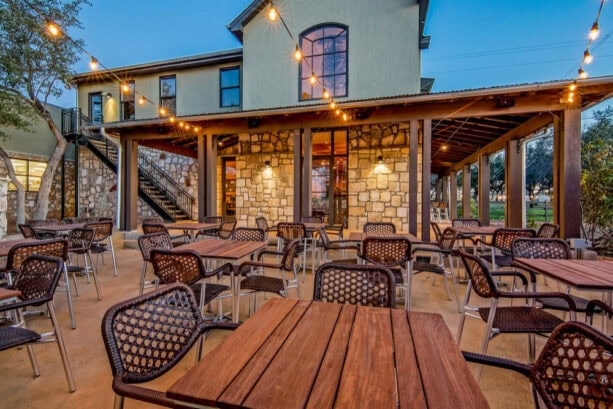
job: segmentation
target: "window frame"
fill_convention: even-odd
[[[349,88],[349,41],[348,26],[343,24],[329,22],[316,25],[308,28],[299,34],[299,42],[300,48],[303,54],[302,60],[310,59],[310,65],[313,72],[317,75],[318,79],[321,83],[325,83],[325,77],[332,77],[335,83],[337,77],[344,76],[345,82],[344,94],[336,94],[336,86],[328,90],[332,98],[347,97]],[[319,39],[331,38],[323,35],[324,28],[335,28],[342,29],[345,37],[345,50],[336,52],[336,44],[333,52],[327,53],[322,49],[322,54],[305,53],[305,48],[303,44],[305,37],[318,30],[322,30],[322,35]],[[323,75],[323,70],[319,76],[313,64],[313,57],[323,57],[326,55],[336,55],[339,54],[344,54],[345,58],[345,73],[337,74],[335,65],[334,69],[334,73],[330,75]],[[310,98],[303,98],[303,81],[309,78],[311,73],[306,73],[303,78],[303,60],[299,63],[298,84],[298,102],[324,100],[323,95],[318,97],[313,96],[312,88],[320,86],[319,83],[311,87]]]
[[[159,115],[162,116],[176,116],[177,100],[177,83],[176,74],[171,75],[159,76],[159,107],[167,109],[167,115]],[[163,81],[172,78],[174,81],[174,96],[170,97],[166,96],[162,97],[162,85]],[[174,105],[172,109],[167,105],[166,105],[164,101],[174,99]]]
[[[18,177],[25,177],[24,188],[26,192],[38,192],[40,188],[36,189],[32,189],[31,186],[32,185],[31,180],[35,179],[39,180],[38,186],[40,186],[40,183],[48,165],[48,162],[43,161],[39,160],[19,158],[10,158],[12,164],[15,169],[15,175]],[[40,176],[35,176],[30,174],[30,168],[32,163],[42,164],[45,166],[45,170],[43,172]],[[13,161],[21,161],[25,162],[26,166],[25,165],[26,172],[22,173],[18,172]],[[8,191],[16,191],[16,186],[9,180]]]
[[[136,100],[135,95],[136,97],[135,90],[135,80],[130,80],[123,83],[128,85],[131,90],[127,93],[122,90],[122,86],[120,86],[120,92],[119,90],[120,98],[121,120],[124,121],[128,121],[135,120],[135,109],[136,103],[135,105]],[[126,118],[126,106],[131,106],[132,106],[131,113],[132,111],[132,115],[130,118]],[[131,96],[131,100],[126,100],[126,95]]]
[[[241,107],[242,101],[241,82],[241,76],[242,74],[240,65],[229,67],[224,67],[219,69],[219,107],[222,108]],[[222,77],[224,72],[238,70],[238,85],[233,86],[222,87]],[[224,90],[231,90],[233,89],[238,89],[238,104],[228,105],[224,105],[223,100],[224,102],[223,96]]]
[[[90,120],[92,124],[100,124],[104,122],[104,105],[103,101],[102,92],[93,92],[88,94],[88,115]],[[96,121],[93,114],[93,105],[94,107],[93,101],[95,98],[99,98],[100,112],[100,116],[99,121]]]

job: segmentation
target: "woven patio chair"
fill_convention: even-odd
[[[435,241],[438,243],[440,241],[442,234],[441,230],[437,222],[430,222],[430,225],[433,231],[435,236]]]
[[[552,333],[534,365],[528,365],[510,360],[462,351],[466,361],[512,370],[526,376],[531,382],[535,408],[540,408],[539,402],[543,402],[546,408],[552,409],[565,408],[613,408],[613,392],[611,388],[613,381],[613,373],[611,369],[613,362],[613,339],[584,323],[571,321],[560,325]]]
[[[297,249],[302,239],[295,239],[285,246],[283,252],[266,250],[259,253],[256,261],[247,261],[242,263],[238,269],[238,274],[246,277],[239,282],[238,294],[243,290],[248,290],[256,295],[259,292],[273,293],[284,297],[288,297],[288,290],[294,288],[297,293],[298,299],[302,298],[297,275],[297,271],[294,261]],[[272,263],[263,261],[264,256],[282,256],[280,263]],[[264,275],[264,269],[275,269],[280,275],[273,277]],[[254,304],[257,310],[257,300],[256,298]],[[289,279],[286,275],[290,275]]]
[[[53,238],[59,234],[52,232],[41,231],[37,230],[37,227],[54,226],[60,224],[59,220],[55,219],[36,219],[30,221],[30,225],[37,233],[40,239],[46,239]]]
[[[99,260],[101,257],[104,263],[103,255],[106,253],[110,253],[113,261],[114,276],[118,276],[116,261],[116,256],[114,250],[112,238],[113,223],[111,219],[106,221],[91,222],[85,224],[83,228],[90,228],[95,230],[94,240],[92,246],[91,253],[97,255],[97,265],[99,265]]]
[[[155,286],[155,281],[146,282],[146,272],[148,264],[151,263],[151,259],[150,254],[153,249],[164,249],[169,250],[173,248],[172,242],[170,237],[167,233],[161,232],[148,234],[139,236],[137,240],[143,260],[141,275],[139,282],[139,295],[143,295],[144,288],[147,288]]]
[[[418,261],[413,261],[413,275],[423,272],[429,272],[443,276],[443,280],[446,288],[448,299],[451,300],[451,296],[447,277],[452,280],[457,307],[459,314],[461,310],[457,284],[457,279],[453,270],[453,263],[452,256],[458,253],[454,249],[457,236],[457,231],[449,227],[444,230],[436,244],[436,246],[418,247],[413,248],[412,254],[418,253],[428,253],[432,255],[437,255],[439,263],[433,263]],[[445,265],[445,260],[448,261],[449,268],[447,269]]]
[[[531,229],[515,228],[501,228],[495,230],[492,237],[491,242],[484,241],[478,238],[473,242],[477,245],[482,244],[484,248],[490,248],[490,254],[483,254],[482,259],[486,260],[492,265],[492,269],[496,270],[500,267],[510,267],[512,264],[512,244],[514,239],[527,237],[531,238],[536,236],[535,231]]]
[[[177,247],[186,243],[186,240],[189,239],[189,234],[186,233],[174,235],[170,235],[169,231],[163,223],[144,223],[143,221],[142,228],[144,234],[149,234],[162,232],[167,234],[170,237],[174,247]]]
[[[308,234],[305,225],[301,223],[293,223],[281,222],[277,224],[277,238],[280,242],[278,246],[278,250],[285,248],[290,243],[294,240],[300,240],[300,241],[295,251],[295,255],[301,258],[298,269],[302,269],[302,282],[305,283],[306,271],[306,252],[309,250],[313,251],[314,246],[309,246]]]
[[[80,293],[76,276],[79,272],[85,274],[89,284],[90,280],[90,272],[92,274],[98,298],[98,300],[101,300],[101,293],[97,277],[97,273],[92,261],[91,248],[95,233],[94,229],[73,229],[67,237],[69,258],[67,262],[67,267],[68,273],[72,274],[75,285],[75,290],[78,297]],[[72,262],[72,255],[77,256],[82,255],[84,260],[83,265],[81,265]]]
[[[12,289],[19,290],[21,294],[17,302],[0,304],[0,313],[14,311],[23,325],[19,326],[5,326],[0,328],[0,350],[16,347],[26,346],[31,365],[34,373],[34,377],[40,376],[40,371],[32,348],[32,344],[53,342],[57,342],[70,393],[76,390],[70,366],[69,359],[64,342],[60,326],[56,316],[53,301],[53,297],[63,270],[63,262],[61,258],[38,255],[31,255],[22,262],[16,273]],[[51,332],[41,334],[27,328],[23,319],[22,310],[25,306],[44,306],[48,312],[53,328]]]
[[[319,263],[331,261],[348,263],[347,262],[355,263],[357,260],[357,254],[359,251],[360,245],[358,242],[345,240],[331,240],[328,235],[327,229],[321,228],[323,229],[319,229],[319,245],[322,249]],[[343,254],[343,260],[335,259],[330,259],[330,250],[335,251],[341,251]],[[356,258],[351,260],[347,258],[347,250],[356,251]]]
[[[200,223],[221,225],[223,221],[222,217],[216,216],[205,216],[199,221]],[[211,237],[218,238],[219,228],[213,229],[201,230],[196,234],[196,238],[200,236]]]
[[[324,223],[324,218],[320,216],[303,216],[301,219],[301,223]]]
[[[226,221],[221,224],[219,229],[218,230],[218,238],[224,240],[228,240],[232,238],[234,229],[235,229],[237,222],[235,221]]]
[[[198,340],[197,360],[200,359],[204,335],[213,329],[232,330],[238,326],[232,323],[209,323],[204,321],[195,300],[194,295],[190,288],[182,284],[174,284],[112,306],[105,314],[102,321],[102,335],[113,376],[112,387],[116,395],[114,408],[119,409],[123,408],[125,397],[167,407],[178,407],[174,401],[166,397],[165,392],[138,385],[157,378],[166,373],[178,364]],[[156,359],[147,359],[143,357],[156,357]]]
[[[199,254],[191,250],[179,250],[153,249],[150,254],[151,261],[157,278],[156,285],[165,284],[183,283],[189,286],[199,300],[199,304],[204,314],[204,307],[224,292],[230,290],[230,286],[214,283],[209,283],[205,281],[209,277],[218,277],[224,274],[230,274],[233,267],[231,263],[227,263],[211,271],[207,271]]]
[[[481,224],[480,220],[471,218],[454,218],[456,219],[452,219],[452,227],[479,227],[482,225]]]
[[[357,255],[367,263],[384,265],[392,271],[394,275],[396,287],[402,293],[406,311],[410,309],[411,302],[412,280],[412,263],[411,242],[406,237],[366,237],[362,243],[362,249]]]
[[[555,238],[558,236],[559,230],[559,225],[557,224],[547,223],[543,223],[539,228],[536,234],[536,237],[541,238]]]
[[[240,241],[266,241],[266,235],[265,231],[260,228],[238,227],[234,229],[232,239]]]
[[[512,252],[513,258],[550,259],[572,259],[572,254],[569,246],[565,241],[560,239],[530,238],[518,238],[513,241],[512,246]],[[537,302],[541,303],[544,308],[564,311],[568,311],[568,307],[566,303],[558,299],[537,299]],[[585,312],[587,307],[588,299],[570,294],[570,287],[566,287],[566,292],[572,298],[575,303],[575,310],[578,312]]]
[[[378,307],[395,308],[395,281],[393,273],[386,267],[381,265],[349,264],[330,262],[322,265],[316,270],[313,300],[344,304],[349,304]]]
[[[564,321],[544,310],[527,303],[537,297],[542,298],[559,298],[565,300],[571,313],[571,320],[575,320],[575,304],[571,297],[563,293],[551,292],[527,292],[528,281],[521,273],[512,271],[490,272],[483,261],[477,256],[460,250],[460,255],[470,279],[463,305],[463,310],[458,328],[457,342],[460,343],[466,316],[480,319],[486,323],[486,327],[480,353],[486,354],[490,339],[502,333],[527,333],[529,337],[529,362],[534,362],[535,352],[535,335],[551,333],[554,329]],[[510,276],[519,278],[524,284],[525,292],[504,292],[499,290],[494,281],[493,276]],[[490,307],[473,308],[469,306],[470,295],[473,290],[480,298],[491,299]],[[526,304],[522,306],[498,306],[499,301],[506,298],[511,299],[526,299]],[[477,371],[477,380],[480,376],[481,367]]]
[[[267,241],[269,246],[277,246],[277,238],[275,237],[271,238],[269,233],[272,231],[276,231],[276,226],[270,226],[266,218],[264,217],[258,217],[255,219],[256,227],[261,229],[265,231],[266,237],[264,241]]]
[[[396,228],[393,223],[385,222],[367,222],[363,227],[363,233],[382,234],[396,234]]]
[[[30,226],[32,225],[26,224],[18,224],[18,227],[24,238],[28,238],[41,239],[41,238],[35,229]]]
[[[586,307],[586,323],[592,325],[593,317],[594,313],[600,311],[603,315],[603,317],[610,319],[613,317],[613,307],[600,300],[590,300]]]
[[[337,236],[340,241],[344,238],[344,230],[348,228],[348,217],[344,217],[342,222],[340,226],[326,226],[326,231],[328,235]]]

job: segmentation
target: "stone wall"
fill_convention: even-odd
[[[0,177],[0,239],[6,237],[7,233],[7,200],[8,178]]]

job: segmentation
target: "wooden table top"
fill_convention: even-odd
[[[7,300],[15,297],[19,297],[21,295],[21,291],[17,290],[8,289],[4,288],[0,288],[0,300]]]
[[[33,238],[29,238],[27,239],[20,239],[8,240],[0,241],[0,257],[6,257],[12,247],[18,244],[36,242],[39,240]]]
[[[219,228],[220,225],[216,223],[170,223],[165,225],[165,227],[170,230],[207,230]]]
[[[195,251],[203,257],[208,258],[228,259],[233,260],[239,260],[267,247],[268,243],[266,242],[262,242],[230,240],[225,240],[205,239],[186,244],[179,247],[177,249],[182,250],[189,249]]]
[[[401,237],[408,238],[413,244],[418,243],[422,241],[415,236],[409,233],[400,233],[388,234],[374,233],[354,232],[350,232],[349,236],[348,236],[347,240],[352,241],[362,241],[368,237]]]
[[[79,229],[84,227],[86,223],[69,223],[65,224],[61,224],[41,226],[36,226],[32,227],[37,231],[52,232],[60,233],[59,232],[71,231],[75,229]]]
[[[271,299],[253,316],[244,323],[172,386],[166,393],[169,398],[196,407],[213,406],[263,408],[344,408],[361,407],[394,408],[398,407],[447,408],[489,408],[488,403],[440,315],[393,309],[364,307],[287,299]]]
[[[494,231],[500,228],[496,226],[477,226],[473,227],[465,226],[456,226],[452,228],[454,229],[461,235],[467,236],[486,235],[493,235]]]
[[[578,289],[607,290],[613,289],[613,261],[595,260],[553,259],[541,259],[517,258],[512,261],[514,266],[543,274]]]

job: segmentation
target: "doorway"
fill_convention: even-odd
[[[91,123],[95,123],[98,124],[103,122],[102,93],[90,93],[89,96],[89,116]]]
[[[223,200],[222,205],[222,215],[224,220],[236,220],[236,161],[235,157],[226,157],[222,159],[222,196]]]

